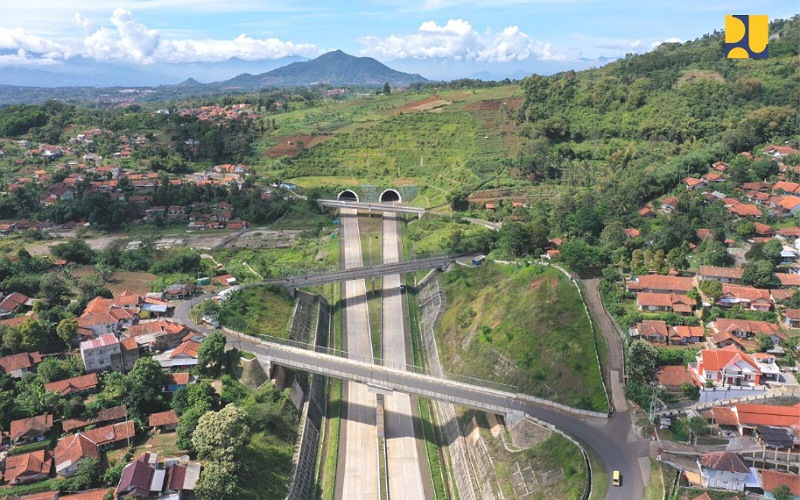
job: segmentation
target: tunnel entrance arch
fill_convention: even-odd
[[[337,200],[341,201],[350,202],[359,202],[359,197],[354,191],[350,190],[344,190],[337,195]]]
[[[399,192],[394,189],[387,189],[382,192],[380,196],[379,201],[383,203],[388,202],[401,202],[402,200]]]

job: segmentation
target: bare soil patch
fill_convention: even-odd
[[[293,136],[284,136],[276,138],[277,144],[269,148],[264,152],[264,156],[275,158],[290,156],[294,156],[304,149],[310,148],[318,144],[320,144],[333,137],[332,135],[318,135],[314,136],[308,135],[295,135]]]

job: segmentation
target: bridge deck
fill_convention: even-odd
[[[268,279],[262,282],[263,285],[276,284],[293,287],[311,286],[328,283],[368,278],[374,276],[384,276],[437,268],[444,268],[453,263],[458,259],[471,258],[473,255],[452,257],[449,256],[426,258],[402,262],[390,263],[330,272],[273,279]]]
[[[420,217],[426,213],[426,209],[393,204],[379,203],[365,203],[326,199],[320,199],[316,201],[321,207],[336,208],[345,208],[371,212],[386,212],[412,214]]]

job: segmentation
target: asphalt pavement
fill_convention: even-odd
[[[412,407],[416,402],[416,398],[404,393],[394,392],[393,394],[384,396],[386,449],[387,449],[387,470],[389,497],[393,499],[418,499],[426,497],[424,473],[420,442],[415,433]],[[383,276],[382,285],[382,329],[384,365],[404,369],[408,356],[406,340],[406,322],[400,286],[402,277],[398,274]],[[397,262],[400,258],[397,217],[393,214],[384,214],[383,219],[382,252],[384,262]]]
[[[344,390],[346,401],[339,452],[339,468],[337,484],[337,498],[348,499],[378,499],[380,490],[377,431],[376,424],[376,395],[368,390],[366,385],[353,382],[346,382]],[[363,359],[372,359],[372,351],[365,283],[363,279],[345,281],[344,302],[345,335],[346,349],[349,355]],[[341,215],[344,250],[345,269],[363,267],[363,261],[358,220],[355,210],[341,209]]]

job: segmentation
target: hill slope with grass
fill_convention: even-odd
[[[440,355],[446,371],[514,385],[523,393],[545,398],[575,407],[603,411],[609,409],[597,360],[595,341],[590,323],[577,290],[571,281],[555,269],[538,266],[521,267],[489,263],[474,269],[459,268],[442,276],[442,283],[447,299],[447,306],[437,333]]]

